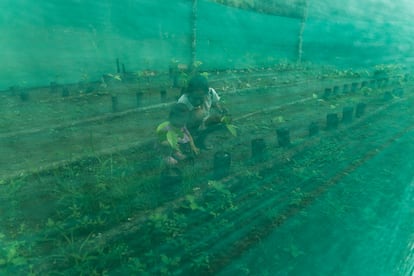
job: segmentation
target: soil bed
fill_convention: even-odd
[[[305,76],[303,81],[254,88],[232,93],[223,89],[223,95],[238,127],[238,137],[233,137],[223,130],[210,137],[209,142],[215,145],[214,151],[205,151],[194,163],[183,166],[184,179],[174,196],[167,195],[159,188],[159,162],[151,147],[154,127],[165,118],[166,110],[163,105],[148,109],[142,108],[77,124],[70,129],[66,127],[58,128],[55,133],[28,130],[12,139],[5,133],[2,139],[8,142],[6,149],[15,154],[17,160],[4,168],[7,176],[1,183],[2,202],[9,202],[8,206],[1,206],[0,213],[3,218],[0,239],[4,245],[0,257],[0,265],[6,272],[35,273],[57,272],[66,274],[93,273],[131,274],[138,273],[161,275],[172,272],[196,275],[218,273],[278,227],[304,211],[328,190],[413,128],[414,119],[398,120],[408,112],[413,103],[411,82],[404,85],[406,97],[384,98],[384,92],[395,88],[388,86],[349,94],[343,93],[323,98],[323,88],[328,85],[356,81],[342,78],[321,82]],[[365,114],[347,123],[340,123],[336,129],[326,130],[326,114],[337,112],[340,119],[343,106],[356,106],[360,101],[366,104]],[[218,180],[212,180],[212,161],[214,152],[225,149],[233,156],[230,176]],[[251,141],[255,138],[265,138],[267,155],[259,163],[251,160]],[[283,126],[290,130],[291,144],[286,148],[277,145],[276,129]],[[308,126],[312,121],[320,125],[320,134],[308,138]]]

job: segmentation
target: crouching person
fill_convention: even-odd
[[[156,130],[158,137],[158,141],[157,146],[161,156],[161,165],[160,186],[162,194],[168,199],[174,198],[179,191],[182,178],[182,173],[179,166],[186,161],[193,160],[194,157],[199,154],[199,150],[195,145],[192,137],[186,126],[189,116],[189,111],[186,105],[181,103],[177,103],[172,106],[170,112],[168,121],[160,124]]]
[[[219,104],[220,97],[213,88],[209,87],[208,81],[203,75],[196,75],[189,81],[188,86],[184,94],[178,99],[178,103],[182,103],[186,105],[190,112],[189,120],[187,124],[188,128],[195,138],[195,143],[199,148],[206,149],[211,148],[211,145],[206,144],[205,140],[208,134],[217,129],[221,129],[223,117],[228,111]]]
[[[158,145],[162,158],[162,167],[176,167],[181,161],[190,159],[199,154],[199,150],[195,145],[192,137],[186,126],[189,116],[189,111],[186,105],[181,103],[177,103],[172,106],[169,116],[169,120],[159,125],[156,130],[158,137]]]

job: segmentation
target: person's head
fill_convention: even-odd
[[[190,102],[194,105],[197,106],[202,104],[206,95],[208,95],[209,87],[207,79],[204,76],[200,75],[196,75],[190,79],[187,89],[187,93],[189,97]]]
[[[172,107],[169,114],[169,120],[171,124],[177,127],[181,127],[185,126],[189,118],[189,110],[187,106],[185,104],[181,103],[177,103],[172,106]]]

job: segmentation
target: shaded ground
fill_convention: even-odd
[[[179,95],[180,89],[166,88],[169,80],[162,76],[157,80],[143,80],[123,83],[114,79],[104,87],[100,84],[80,84],[67,88],[71,90],[69,98],[60,96],[65,87],[54,87],[29,91],[10,91],[13,95],[3,94],[2,108],[6,111],[1,123],[0,140],[1,145],[0,172],[3,177],[18,175],[23,173],[56,166],[77,160],[110,152],[116,152],[121,149],[147,143],[153,139],[155,127],[167,117],[169,103],[173,102]],[[304,115],[319,119],[328,111],[340,112],[345,103],[354,105],[361,94],[338,100],[334,98],[329,101],[320,100],[325,88],[337,86],[342,93],[344,84],[350,84],[356,80],[361,86],[361,78],[355,78],[352,74],[333,71],[323,74],[300,68],[294,70],[282,71],[234,72],[223,72],[210,75],[212,85],[220,92],[226,105],[235,119],[256,112],[261,112],[265,109],[279,108],[278,122],[292,122],[291,129],[297,129],[296,124],[304,118],[293,118],[297,108],[301,108]],[[113,112],[111,98],[115,94],[118,98],[115,112]],[[143,93],[137,109],[136,91]],[[160,98],[159,90],[167,90],[167,98]],[[29,95],[27,100],[22,101],[21,92]],[[299,101],[305,101],[303,105],[295,105]]]
[[[215,144],[215,150],[203,152],[200,158],[183,168],[184,178],[175,195],[168,195],[159,187],[157,159],[149,148],[140,145],[153,136],[149,130],[166,112],[165,107],[125,111],[125,115],[76,126],[69,141],[76,141],[85,146],[73,151],[75,162],[61,162],[58,166],[1,182],[1,199],[0,214],[3,219],[0,231],[0,239],[4,245],[0,255],[0,269],[8,273],[37,273],[54,272],[66,274],[141,274],[145,275],[238,273],[245,274],[301,273],[305,270],[327,275],[343,264],[344,255],[351,256],[342,272],[354,271],[362,264],[356,261],[367,246],[366,240],[354,240],[354,235],[343,235],[349,231],[374,233],[378,237],[388,236],[391,228],[381,223],[399,216],[400,223],[396,233],[401,233],[401,239],[394,239],[393,250],[398,251],[386,268],[409,271],[413,268],[396,265],[409,255],[409,248],[404,247],[410,240],[409,206],[399,213],[411,197],[410,189],[404,177],[395,188],[387,179],[398,164],[399,141],[411,135],[414,123],[410,115],[413,102],[411,83],[405,84],[405,97],[384,97],[384,93],[395,88],[391,85],[349,94],[345,92],[322,99],[324,86],[353,82],[350,78],[322,82],[304,74],[297,81],[285,80],[273,87],[250,90],[246,84],[234,93],[223,89],[223,95],[238,127],[238,137],[233,137],[223,130],[210,137],[210,142]],[[70,149],[76,149],[70,142],[61,157],[55,154],[60,144],[42,132],[28,132],[28,136],[20,135],[22,150],[16,145],[16,155],[30,152],[35,169],[42,165],[40,156],[44,156],[44,164],[65,160]],[[348,123],[340,121],[337,128],[326,130],[326,113],[337,113],[340,120],[342,107],[355,105],[362,101],[367,104],[364,114]],[[231,152],[232,164],[229,177],[213,181],[212,161],[215,151],[220,149]],[[251,139],[259,137],[265,139],[267,153],[259,163],[251,160]],[[282,148],[277,144],[276,129],[283,126],[291,130],[291,145]],[[321,127],[318,135],[308,138],[308,126],[313,120]],[[320,268],[311,260],[329,258],[329,266]],[[21,169],[21,163],[15,161],[11,174]],[[29,146],[30,141],[38,141],[38,151]],[[143,127],[137,142],[137,129]],[[411,152],[410,147],[406,146],[407,159]],[[370,228],[375,220],[379,229]],[[291,73],[288,77],[296,79],[296,73]],[[402,205],[392,204],[399,198]],[[390,207],[384,211],[382,203]]]

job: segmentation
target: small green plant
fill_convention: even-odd
[[[295,206],[297,207],[301,205],[306,195],[307,194],[300,189],[302,188],[297,187],[291,192],[291,196],[290,205]]]
[[[374,67],[374,75],[377,76],[386,76],[394,73],[397,71],[402,69],[402,66],[399,64],[379,64]]]
[[[173,149],[178,150],[178,140],[183,137],[183,133],[178,129],[170,126],[165,134],[166,137],[159,137],[160,139],[160,141],[162,141],[166,139],[168,143],[171,147]],[[156,132],[160,135],[164,133],[162,130],[166,128],[166,127],[170,125],[170,122],[168,121],[162,123],[157,127]]]
[[[16,241],[8,242],[5,239],[5,235],[2,233],[0,233],[0,244],[2,245],[0,248],[0,268],[6,266],[12,265],[13,266],[18,266],[25,265],[26,263],[26,259],[21,256],[20,253],[22,247],[24,247],[24,246],[23,242]]]
[[[364,87],[360,89],[360,91],[364,96],[368,96],[372,95],[373,91],[373,89],[368,87]]]
[[[149,271],[148,273],[147,270],[147,266],[143,261],[138,258],[131,258],[128,260],[128,264],[129,272],[136,273],[140,275],[150,275]]]
[[[223,123],[226,127],[229,132],[235,137],[237,137],[237,127],[233,124],[231,123],[232,121],[231,117],[227,116],[223,116],[221,119],[221,123]]]
[[[187,207],[192,210],[196,210],[205,211],[205,209],[199,205],[196,201],[197,200],[196,196],[192,195],[188,195],[184,198],[186,198],[186,201],[182,204],[184,204],[183,207]]]

